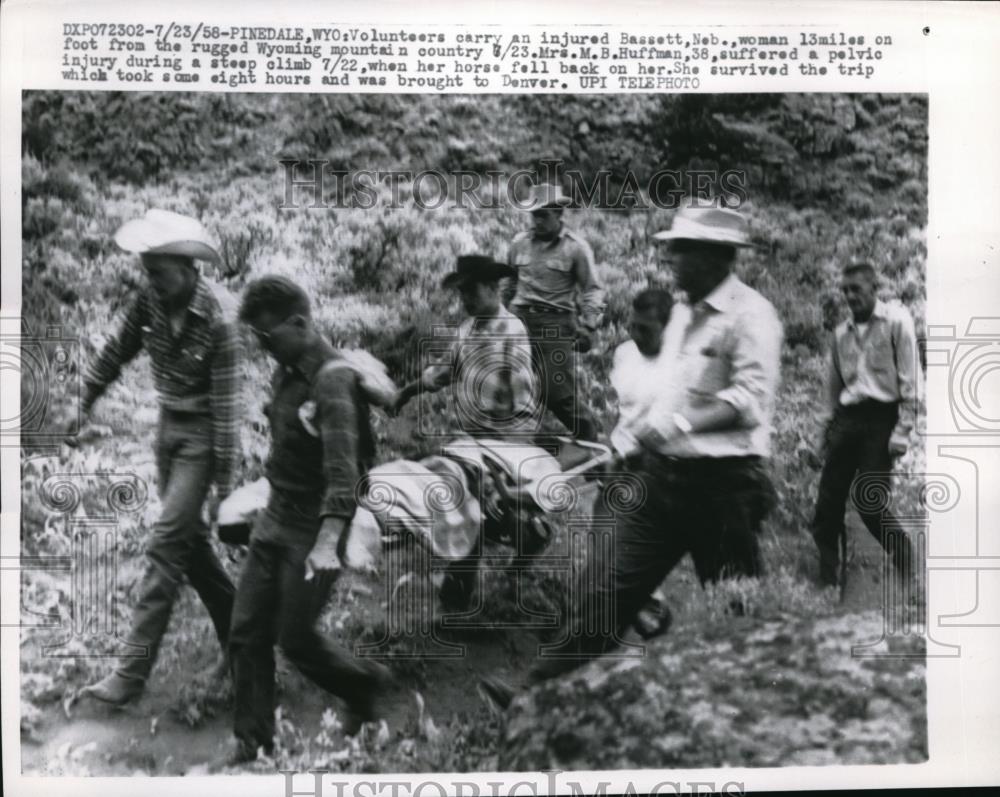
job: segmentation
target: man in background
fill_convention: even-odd
[[[147,568],[139,588],[127,642],[133,651],[112,674],[79,692],[110,704],[123,705],[140,695],[152,669],[179,590],[186,577],[208,609],[223,651],[227,644],[234,588],[211,546],[208,528],[201,516],[211,485],[216,489],[209,506],[209,516],[231,490],[240,447],[242,340],[236,317],[236,302],[223,288],[200,276],[195,260],[218,261],[218,255],[197,219],[153,208],[142,218],[128,222],[115,233],[115,241],[123,250],[139,254],[148,284],[129,305],[122,327],[109,341],[87,373],[82,410],[85,416],[123,368],[144,348],[150,355],[160,407],[156,449],[161,512],[146,547]]]
[[[618,421],[610,436],[617,460],[617,466],[626,472],[638,463],[642,449],[635,435],[651,403],[671,387],[661,378],[653,378],[656,361],[661,349],[664,329],[670,318],[673,302],[671,294],[663,289],[649,288],[638,293],[633,301],[629,329],[630,339],[619,345],[614,352],[610,381],[617,395],[619,408]],[[669,627],[672,619],[662,588],[658,586],[649,600],[638,612],[632,624],[641,637],[648,639],[665,632]],[[602,494],[596,509],[610,509],[606,491],[614,488],[614,480],[603,484]]]
[[[563,213],[570,201],[556,185],[543,184],[533,186],[525,210],[532,216],[532,230],[516,235],[509,249],[508,262],[516,271],[503,289],[511,310],[522,319],[531,338],[536,370],[541,376],[544,403],[571,435],[586,441],[597,441],[597,427],[583,396],[578,394],[576,352],[589,349],[591,336],[598,326],[603,309],[603,292],[596,276],[592,250],[580,234],[564,226]]]
[[[886,304],[877,298],[877,276],[871,264],[857,263],[843,269],[842,291],[852,316],[837,326],[833,336],[827,383],[827,408],[820,418],[823,427],[820,458],[823,462],[812,532],[820,554],[820,582],[827,587],[842,582],[840,547],[845,539],[845,506],[849,493],[868,531],[876,538],[893,563],[898,577],[908,583],[913,569],[911,542],[888,508],[893,460],[905,453],[915,418],[916,372],[917,353],[914,323],[904,306]]]
[[[638,293],[633,301],[629,329],[630,339],[619,345],[614,352],[609,381],[617,394],[619,411],[618,421],[610,436],[610,441],[619,459],[623,461],[641,452],[641,447],[634,433],[650,404],[667,386],[650,377],[661,349],[663,333],[670,317],[674,299],[667,290],[650,288]]]
[[[426,367],[419,379],[404,386],[397,396],[393,409],[397,412],[415,395],[452,386],[458,426],[469,436],[501,439],[530,432],[537,417],[537,400],[528,334],[521,320],[503,306],[500,299],[499,280],[513,275],[513,269],[486,256],[469,255],[458,257],[455,271],[447,275],[441,284],[444,289],[458,291],[467,318],[461,323],[451,344],[447,362]]]

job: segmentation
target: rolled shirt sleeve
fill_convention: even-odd
[[[574,258],[574,272],[580,290],[581,324],[591,330],[598,326],[604,307],[604,291],[597,277],[592,248],[584,241],[579,239]]]
[[[319,515],[350,519],[354,514],[357,500],[356,492],[361,473],[360,469],[361,453],[360,425],[362,409],[356,375],[351,369],[324,367],[317,376],[313,391],[317,404],[325,485]]]
[[[509,373],[512,407],[513,413],[526,413],[531,414],[537,411],[537,382],[532,366],[531,351],[530,344],[522,327],[522,337],[515,339],[508,338],[505,342],[506,358],[509,368]]]
[[[231,493],[236,467],[241,455],[239,428],[242,415],[242,369],[245,349],[242,330],[235,321],[221,320],[217,327],[210,371],[210,389],[209,393],[213,442],[213,477],[220,499]]]
[[[770,417],[780,375],[780,352],[783,335],[781,324],[771,306],[766,304],[753,313],[744,315],[736,331],[731,356],[731,371],[730,384],[715,394],[717,398],[731,405],[738,412],[741,427],[753,428],[767,422]]]

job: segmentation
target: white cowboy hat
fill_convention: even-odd
[[[657,241],[687,240],[729,245],[736,247],[751,247],[747,220],[740,212],[725,208],[703,208],[686,206],[681,208],[675,216],[670,229],[656,233],[652,237]]]
[[[212,262],[219,261],[219,254],[201,223],[193,218],[170,211],[159,209],[149,209],[144,217],[127,222],[115,233],[114,240],[122,250],[139,254],[148,253],[179,255]]]
[[[547,207],[555,206],[564,207],[571,204],[572,200],[564,195],[560,186],[546,183],[530,186],[526,206],[519,205],[520,209],[531,212]]]

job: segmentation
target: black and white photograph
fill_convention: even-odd
[[[44,359],[47,346],[69,352],[64,383],[22,443],[22,556],[77,561],[83,574],[72,584],[46,567],[22,574],[23,607],[44,607],[20,650],[22,758],[25,773],[52,775],[167,775],[326,770],[359,773],[702,768],[922,763],[928,759],[924,649],[923,612],[922,408],[927,206],[927,96],[904,94],[766,94],[557,96],[297,95],[27,91],[22,98],[23,322]],[[22,378],[22,406],[38,403]]]
[[[1000,117],[995,90],[1000,3],[671,4],[521,3],[461,10],[454,4],[208,4],[67,6],[9,0],[1,11],[0,120],[0,379],[0,725],[5,794],[268,794],[357,797],[661,794],[997,785],[996,739],[1000,729],[1000,545],[994,532],[1000,504],[1000,374],[996,223],[1000,215]]]

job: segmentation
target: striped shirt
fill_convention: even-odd
[[[144,348],[150,355],[154,379],[161,407],[168,410],[211,417],[213,457],[213,477],[220,497],[225,497],[231,490],[237,460],[241,452],[238,428],[242,415],[240,372],[244,353],[242,332],[237,320],[237,302],[224,288],[198,276],[179,335],[174,335],[166,310],[151,289],[146,289],[134,299],[126,312],[122,326],[111,338],[91,365],[84,381],[83,412],[88,412],[93,404],[119,375],[123,366],[128,363]]]
[[[458,421],[463,430],[473,434],[484,431],[494,431],[500,435],[534,430],[531,419],[540,411],[537,396],[536,381],[532,367],[530,339],[522,321],[501,305],[495,316],[465,319],[457,328],[443,328],[448,335],[432,340],[431,348],[442,353],[444,362],[427,367],[423,372],[421,382],[424,390],[435,391],[451,384]]]

